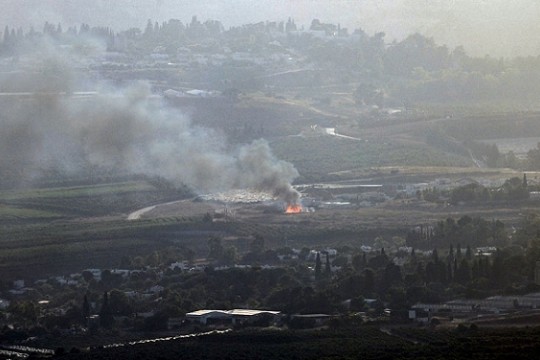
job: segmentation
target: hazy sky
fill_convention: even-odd
[[[116,31],[135,26],[143,28],[149,18],[160,22],[174,17],[188,23],[194,14],[201,20],[211,19],[220,20],[226,27],[267,20],[286,20],[290,15],[299,24],[308,27],[312,19],[317,18],[324,22],[338,23],[350,29],[361,28],[369,34],[384,30],[388,43],[393,39],[401,39],[408,34],[417,32],[434,37],[439,44],[446,44],[451,48],[463,44],[470,54],[481,56],[488,54],[492,56],[540,55],[540,1],[536,0],[91,0],[0,0],[2,7],[0,18],[1,25],[29,27],[33,25],[40,29],[45,21],[56,23],[61,22],[63,26],[78,25],[83,22],[93,25],[112,26]]]

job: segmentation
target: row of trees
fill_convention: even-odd
[[[62,43],[70,43],[74,45],[80,44],[80,40],[96,39],[100,39],[104,41],[108,50],[113,50],[115,46],[115,42],[116,34],[110,27],[91,27],[87,24],[81,24],[79,28],[73,27],[63,30],[62,26],[59,22],[57,25],[45,22],[42,32],[36,31],[32,26],[26,33],[21,26],[16,29],[5,26],[2,36],[2,41],[0,45],[0,56],[10,56],[24,54],[35,49],[31,46],[45,38]]]
[[[479,142],[469,141],[465,141],[464,145],[472,151],[474,155],[481,159],[489,167],[504,167],[523,170],[523,169],[530,170],[540,170],[540,142],[535,148],[528,150],[524,158],[519,158],[512,150],[507,153],[501,153],[496,144],[487,144]]]
[[[440,190],[436,187],[417,192],[417,196],[427,201],[435,202],[448,201],[453,204],[467,203],[498,202],[518,202],[526,200],[530,198],[530,192],[537,190],[537,186],[529,186],[525,174],[522,179],[515,177],[508,179],[500,187],[487,187],[478,183],[474,182],[448,190]]]
[[[509,240],[505,225],[502,221],[498,220],[488,221],[479,217],[472,218],[466,214],[456,221],[454,218],[448,218],[437,222],[435,226],[425,225],[412,229],[406,234],[406,244],[412,248],[429,249],[435,247],[446,248],[453,244],[464,244],[468,246],[506,246]]]

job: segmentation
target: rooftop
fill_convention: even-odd
[[[245,309],[220,310],[202,309],[193,312],[187,313],[186,316],[203,316],[208,315],[214,313],[225,315],[236,316],[253,316],[263,314],[269,314],[276,315],[280,314],[280,311],[261,310]]]

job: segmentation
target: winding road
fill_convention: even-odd
[[[127,220],[131,221],[132,220],[138,220],[142,217],[141,216],[148,212],[152,211],[154,209],[158,206],[175,204],[180,202],[184,200],[176,200],[174,201],[169,202],[165,203],[162,203],[146,207],[135,211],[131,213],[127,216]]]

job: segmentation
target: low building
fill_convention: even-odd
[[[409,311],[409,319],[419,322],[426,323],[430,322],[433,316],[442,316],[450,318],[457,317],[466,317],[478,314],[478,308],[473,305],[451,304],[446,303],[444,304],[424,304],[420,303],[413,306]]]
[[[186,314],[186,321],[195,322],[205,325],[216,324],[243,324],[254,323],[258,321],[268,320],[269,323],[274,323],[278,321],[281,314],[279,311],[258,310],[246,309],[235,309],[231,310],[199,310],[192,312]]]
[[[324,325],[327,321],[333,318],[333,316],[328,314],[293,314],[295,315],[291,315],[291,320],[299,320],[313,323],[313,325],[318,326]]]
[[[410,310],[409,311],[409,319],[417,322],[424,323],[429,323],[430,319],[430,312],[422,309],[412,309]]]
[[[489,314],[502,314],[525,310],[531,310],[540,309],[540,293],[532,293],[526,295],[504,296],[494,296],[483,299],[458,299],[440,304],[424,304],[420,303],[412,306],[409,312],[409,318],[418,321],[423,321],[421,314],[428,314],[429,316],[466,317]]]
[[[279,311],[254,310],[246,309],[234,309],[229,312],[232,317],[232,324],[249,324],[254,323],[260,321],[267,321],[268,324],[277,323],[281,314]]]
[[[189,264],[188,262],[184,260],[185,261],[178,261],[174,262],[169,265],[169,269],[173,270],[178,269],[184,271],[189,269]]]
[[[186,320],[192,322],[197,322],[201,324],[206,325],[220,323],[232,323],[232,318],[228,312],[224,310],[196,310],[198,311],[191,312],[186,314]]]
[[[111,274],[116,275],[118,275],[125,279],[127,279],[131,273],[131,270],[123,269],[112,269],[111,272]]]

